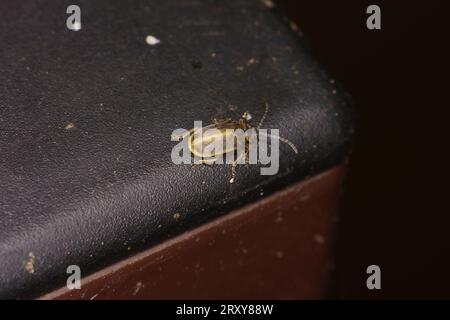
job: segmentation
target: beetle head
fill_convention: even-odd
[[[242,116],[243,119],[247,121],[250,121],[252,119],[252,115],[248,112],[246,110]]]

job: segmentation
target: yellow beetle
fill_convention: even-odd
[[[245,135],[244,146],[242,146],[242,142],[238,139],[236,144],[229,146],[225,143],[230,136],[234,135],[234,130],[240,129],[245,132],[254,127],[249,123],[252,118],[250,112],[245,112],[240,119],[236,121],[229,118],[225,119],[212,119],[213,123],[207,126],[199,128],[193,128],[186,134],[189,135],[188,146],[189,149],[192,154],[200,159],[193,164],[195,165],[204,164],[213,165],[218,159],[219,156],[238,151],[238,147],[243,147],[245,151],[234,160],[233,159],[231,177],[229,181],[231,183],[235,182],[237,164],[244,156],[247,162],[249,136]],[[210,144],[218,139],[222,139],[222,146],[226,146],[220,150],[214,150],[214,154],[205,154],[205,150]],[[267,134],[263,134],[272,138],[276,138],[289,145],[296,154],[298,154],[298,148],[291,142],[284,138]],[[267,115],[269,109],[269,105],[266,101],[265,106],[265,111],[257,127],[255,128],[258,136],[263,133],[258,132]]]

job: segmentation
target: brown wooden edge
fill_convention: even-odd
[[[70,290],[64,287],[40,297],[39,299],[219,299],[314,299],[323,297],[332,263],[330,246],[332,237],[336,206],[341,187],[341,179],[345,165],[340,165],[330,170],[303,182],[298,183],[187,232],[101,270],[82,279],[82,288],[78,290]]]

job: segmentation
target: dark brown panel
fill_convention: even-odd
[[[332,232],[343,167],[339,166],[329,171],[280,191],[175,238],[93,274],[82,280],[82,289],[73,291],[63,288],[40,298],[42,299],[267,299],[272,298],[277,299],[322,298],[326,287],[328,274],[332,265],[331,256]]]

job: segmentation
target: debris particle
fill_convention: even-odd
[[[308,200],[310,198],[310,194],[308,193],[303,195],[302,195],[299,200],[302,202]]]
[[[202,62],[198,60],[194,60],[193,62],[192,60],[192,67],[195,69],[201,69],[203,66]]]
[[[133,292],[133,296],[136,296],[143,286],[142,282],[137,282],[135,288]]]
[[[271,58],[274,63],[278,61],[277,57],[273,57]]]
[[[157,38],[151,35],[148,35],[145,40],[148,45],[153,45],[151,46],[159,44],[161,41]]]
[[[100,294],[98,293],[94,295],[89,299],[92,300],[93,300]]]
[[[296,32],[300,32],[298,31],[300,30],[298,26],[295,22],[291,21],[290,20],[289,25],[292,31]]]
[[[283,251],[278,251],[275,253],[277,258],[282,258],[284,255]]]
[[[264,5],[269,8],[273,8],[275,7],[275,3],[271,0],[261,0]]]
[[[298,75],[299,73],[298,67],[298,63],[295,63],[295,64],[291,66],[291,69],[295,75]]]
[[[282,223],[283,221],[283,217],[279,216],[275,219],[275,223]]]
[[[182,216],[178,213],[175,213],[173,216],[174,219],[177,220]]]
[[[34,274],[35,270],[34,266],[36,258],[35,257],[33,253],[34,252],[29,252],[28,259],[25,264],[25,269],[28,273],[33,274]]]
[[[258,60],[252,57],[253,58],[250,58],[247,64],[250,65],[255,64],[259,62]]]
[[[211,55],[212,58],[216,57],[216,53],[214,52],[212,52]]]
[[[334,95],[338,92],[336,90],[332,90],[332,94],[334,94]]]
[[[70,130],[75,128],[75,124],[71,122],[69,123],[65,126],[65,130]]]
[[[244,66],[238,66],[237,65],[236,70],[241,71],[245,70],[244,69]]]
[[[330,84],[334,84],[335,82],[335,80],[333,79],[331,79],[329,80]]]
[[[324,244],[325,240],[324,236],[320,235],[321,234],[317,234],[314,236],[314,240],[316,243],[321,245]]]
[[[230,104],[229,104],[228,108],[229,110],[235,112],[233,111],[237,111],[238,107],[234,105]]]

